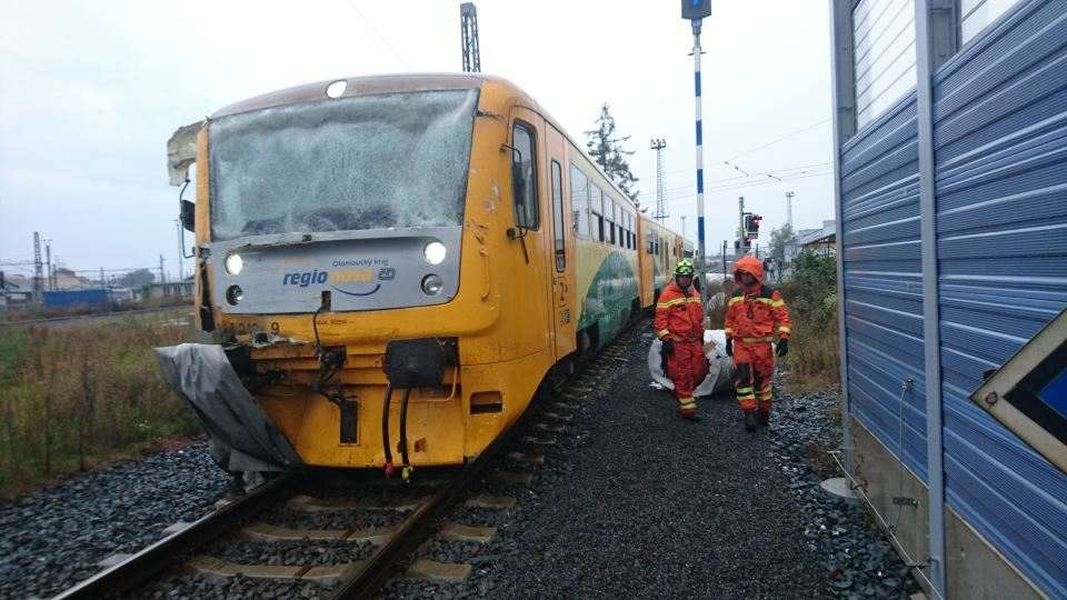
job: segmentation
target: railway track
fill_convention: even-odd
[[[544,393],[511,429],[464,468],[419,470],[411,484],[382,479],[378,472],[285,474],[230,502],[223,502],[215,512],[191,524],[177,524],[169,536],[56,596],[65,599],[118,596],[165,597],[179,587],[180,595],[265,595],[343,598],[372,598],[391,577],[400,576],[461,583],[471,571],[470,563],[437,561],[420,551],[439,539],[475,545],[491,541],[495,528],[446,518],[449,509],[459,504],[477,511],[505,511],[517,502],[512,495],[488,496],[472,489],[489,480],[499,490],[529,487],[544,459],[544,451],[566,432],[574,411],[585,401],[595,399],[618,371],[625,344],[632,343],[636,327],[631,327],[559,389]]]
[[[86,322],[105,322],[133,317],[145,317],[156,315],[174,316],[172,320],[181,320],[187,324],[193,318],[191,306],[172,306],[168,307],[139,309],[121,311],[112,311],[100,313],[94,313],[35,319],[28,319],[9,321],[0,320],[0,328],[37,325],[62,325]]]

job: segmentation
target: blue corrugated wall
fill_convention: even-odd
[[[944,459],[946,502],[1041,590],[1053,597],[1067,597],[1067,477],[967,398],[987,370],[1002,365],[1067,304],[1067,0],[1029,1],[1021,3],[939,68],[934,81],[934,129],[938,263],[938,293],[941,344]],[[914,93],[860,131],[842,147],[840,159],[843,275],[847,342],[847,380],[851,412],[914,472],[927,481],[916,102]],[[900,444],[900,385],[905,376],[915,380],[903,406],[905,436]]]
[[[1054,596],[1067,597],[1067,477],[968,399],[987,369],[1001,366],[1067,304],[1067,1],[1024,3],[944,65],[935,76],[934,101],[940,321],[946,501],[1036,584]]]
[[[916,102],[914,92],[851,139],[841,150],[841,179],[845,312],[848,346],[848,386],[851,412],[915,473],[925,480],[927,472],[923,342]],[[907,377],[913,380],[910,390],[902,394],[902,383]],[[901,413],[905,424],[901,431]]]

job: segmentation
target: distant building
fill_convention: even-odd
[[[798,230],[794,238],[785,245],[785,258],[787,263],[792,262],[800,253],[811,251],[827,256],[835,255],[836,229],[836,220],[824,220],[822,228],[804,229]]]
[[[5,274],[0,289],[0,311],[11,306],[19,306],[28,304],[32,301],[33,293],[32,281],[24,276],[18,275],[11,275],[9,276]]]
[[[152,283],[149,287],[148,299],[165,299],[192,298],[194,291],[194,283],[192,279],[189,279],[178,282]]]

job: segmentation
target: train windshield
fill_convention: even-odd
[[[257,235],[461,225],[462,219],[477,89],[367,95],[276,107],[219,118],[210,124],[210,159],[212,236],[217,241]]]

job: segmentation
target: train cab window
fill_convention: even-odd
[[[589,185],[588,176],[572,162],[570,168],[571,208],[573,215],[573,225],[577,236],[585,238],[589,236]]]
[[[530,126],[516,121],[513,127],[513,172],[512,181],[517,223],[522,228],[534,230],[539,229],[539,212],[537,186],[537,174],[535,154],[534,132]]]
[[[562,170],[559,162],[551,160],[551,180],[554,226],[555,261],[557,272],[563,272],[566,266],[565,247],[565,229],[562,183]]]

